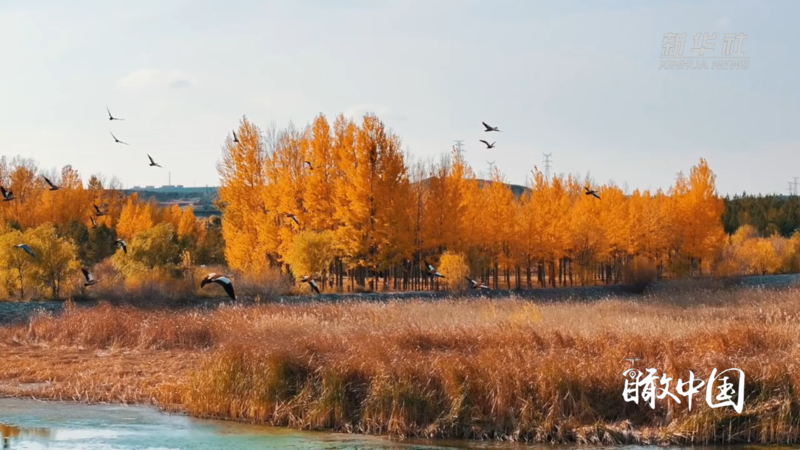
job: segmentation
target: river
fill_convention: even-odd
[[[153,408],[140,406],[92,405],[64,402],[44,402],[26,399],[0,399],[0,449],[18,450],[22,449],[143,450],[188,450],[215,449],[236,450],[269,449],[320,449],[333,450],[356,449],[530,449],[535,447],[509,443],[393,441],[382,437],[321,432],[303,432],[287,429],[191,418],[186,416],[164,414]]]

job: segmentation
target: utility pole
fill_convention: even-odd
[[[455,144],[454,148],[457,150],[459,157],[463,158],[463,140],[454,140]]]
[[[551,165],[550,157],[553,153],[546,154],[542,153],[545,158],[544,162],[545,176],[545,181],[549,181]]]

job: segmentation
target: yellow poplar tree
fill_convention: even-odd
[[[495,264],[495,268],[510,269],[516,263],[511,245],[514,240],[515,227],[514,212],[514,195],[509,186],[505,184],[498,168],[494,166],[491,182],[483,187],[482,192],[485,197],[485,214],[481,231],[483,244]],[[495,287],[497,287],[499,273],[495,273]]]
[[[264,253],[258,244],[258,231],[256,214],[263,210],[263,201],[260,193],[265,184],[265,152],[259,129],[244,117],[237,132],[238,143],[233,142],[232,138],[228,137],[222,149],[222,161],[217,165],[221,184],[219,192],[220,200],[224,206],[224,212],[222,225],[224,238],[226,243],[225,256],[231,268],[257,271],[263,269],[268,264]]]
[[[715,184],[716,177],[709,167],[705,159],[700,159],[699,164],[691,168],[689,178],[679,177],[678,186],[675,191],[674,199],[677,209],[677,218],[680,235],[680,247],[682,255],[692,262],[698,262],[702,271],[704,260],[707,267],[713,256],[723,242],[724,234],[721,218],[724,207],[724,202],[717,194]]]
[[[26,239],[37,255],[31,279],[41,294],[49,291],[52,299],[60,298],[64,282],[76,276],[81,265],[77,259],[78,250],[75,244],[69,240],[57,235],[55,227],[50,222],[31,230]]]
[[[334,150],[334,145],[331,128],[325,116],[320,114],[313,122],[304,158],[312,164],[313,170],[309,169],[303,164],[304,177],[305,183],[304,206],[308,213],[305,219],[309,229],[320,232],[333,229],[337,224],[335,216],[334,191],[334,181],[338,174],[338,167],[337,154]]]
[[[377,269],[385,262],[399,259],[410,252],[411,242],[411,228],[406,214],[410,189],[399,139],[387,132],[382,122],[374,115],[366,114],[360,130],[340,117],[336,122],[337,147],[340,175],[336,185],[336,218],[342,223],[337,232],[337,241],[353,266]]]

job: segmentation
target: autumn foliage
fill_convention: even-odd
[[[100,284],[91,288],[107,297],[116,288],[121,295],[144,278],[166,284],[182,276],[177,270],[183,258],[196,253],[196,263],[220,263],[222,240],[218,222],[197,219],[191,208],[163,207],[152,201],[144,201],[135,194],[126,196],[121,190],[117,181],[106,182],[97,176],[91,176],[85,186],[78,172],[67,165],[60,172],[41,170],[33,160],[17,157],[9,161],[3,156],[0,160],[0,185],[14,193],[15,199],[0,204],[0,272],[3,276],[0,298],[19,300],[42,298],[55,299],[88,295],[80,267],[103,272],[95,274]],[[130,253],[126,259],[115,253],[114,241],[118,238],[128,241]],[[26,243],[36,256],[32,256],[15,246]],[[58,186],[59,190],[50,190],[45,177]],[[96,207],[104,214],[98,215]],[[105,266],[114,270],[104,271]]]
[[[178,278],[186,281],[185,295],[195,295],[194,267],[207,264],[240,277],[238,281],[256,285],[267,279],[278,280],[276,286],[296,286],[302,276],[314,277],[324,291],[459,290],[468,286],[461,272],[497,290],[616,283],[646,284],[657,278],[778,273],[800,270],[800,237],[776,234],[787,228],[788,212],[766,226],[748,198],[727,204],[716,192],[715,175],[703,158],[667,190],[628,192],[612,183],[599,184],[589,176],[558,175],[548,178],[534,166],[529,185],[512,189],[496,166],[487,179],[481,179],[456,150],[434,162],[415,159],[402,151],[402,141],[378,117],[369,113],[357,122],[340,115],[331,122],[322,114],[306,127],[271,128],[265,133],[244,117],[240,123],[237,142],[227,137],[217,166],[220,177],[219,204],[223,218],[197,219],[191,208],[162,207],[153,200],[122,194],[118,184],[93,175],[85,184],[74,168],[42,171],[32,159],[0,159],[0,185],[11,189],[17,199],[0,204],[1,240],[0,269],[7,274],[0,297],[20,299],[95,294],[124,293],[147,284],[167,284]],[[42,246],[58,256],[58,267],[44,267],[42,261],[28,261],[12,246],[24,241]],[[439,268],[444,254],[459,255],[465,268],[446,280],[429,276],[425,260]],[[101,288],[83,289],[79,266],[99,269],[104,278]],[[120,255],[113,244],[116,238],[128,241],[130,254]],[[599,193],[601,200],[584,194],[587,184]],[[50,192],[44,177],[62,187]],[[747,225],[750,216],[757,218],[758,228]],[[737,226],[729,236],[724,227]],[[97,217],[95,206],[106,213]]]
[[[496,167],[489,180],[480,180],[456,151],[435,164],[415,161],[400,151],[401,141],[375,116],[367,113],[359,124],[340,115],[331,125],[323,114],[304,129],[271,130],[267,138],[246,118],[241,121],[238,144],[229,139],[223,147],[220,197],[225,206],[223,225],[226,258],[231,268],[256,272],[266,267],[282,267],[289,274],[332,278],[339,289],[412,289],[448,286],[425,277],[424,259],[435,264],[446,250],[465,255],[471,276],[501,288],[625,282],[634,258],[645,258],[657,268],[658,276],[711,275],[722,261],[726,241],[721,220],[725,202],[716,194],[715,176],[704,159],[666,191],[624,191],[613,184],[601,185],[571,175],[548,178],[534,168],[532,182],[521,195],[514,195]],[[310,233],[320,233],[332,231],[331,253],[326,252],[325,267],[311,267],[300,248],[317,251],[306,244]],[[583,187],[591,182],[603,200],[584,195]],[[300,225],[286,214],[294,214]]]

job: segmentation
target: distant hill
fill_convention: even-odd
[[[529,192],[532,190],[529,188],[524,186],[504,183],[507,187],[511,189],[512,192],[516,198],[520,198],[525,192]],[[478,180],[480,187],[483,188],[490,185],[495,182],[488,180]]]
[[[512,192],[516,198],[520,198],[524,193],[530,191],[530,189],[524,186],[504,183]],[[478,179],[479,187],[482,189],[487,186],[490,186],[495,181],[488,180]],[[431,184],[430,183],[431,178],[427,178],[417,183],[421,183],[425,185]]]

